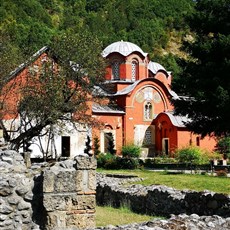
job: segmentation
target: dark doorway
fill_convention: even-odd
[[[62,136],[62,157],[70,157],[70,136]]]
[[[112,135],[112,133],[104,133],[104,149],[105,153],[108,153],[109,151],[109,145]]]
[[[115,154],[116,150],[115,151],[114,139],[113,135],[110,131],[109,133],[104,133],[104,149],[105,153],[108,153]]]
[[[165,155],[168,155],[169,153],[169,140],[168,139],[164,139],[164,145]]]

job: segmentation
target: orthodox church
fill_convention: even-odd
[[[100,152],[104,153],[108,152],[109,146],[109,140],[113,139],[115,147],[116,153],[120,155],[122,146],[132,144],[140,146],[142,150],[142,157],[151,157],[164,154],[165,155],[173,156],[174,151],[179,148],[189,145],[195,145],[211,151],[214,149],[216,143],[214,139],[209,137],[202,139],[188,130],[185,126],[188,118],[173,115],[173,106],[170,102],[171,98],[179,99],[179,96],[171,90],[172,74],[161,65],[149,59],[149,55],[136,45],[130,42],[120,41],[111,44],[103,50],[102,55],[107,61],[108,65],[106,69],[105,82],[96,90],[106,98],[106,103],[100,104],[93,104],[90,112],[94,118],[102,124],[102,128],[88,128],[82,127],[80,132],[70,127],[55,135],[49,148],[50,139],[44,135],[39,142],[46,146],[50,153],[50,157],[60,156],[73,158],[75,155],[84,153],[86,142],[89,138],[91,143],[97,138],[99,140]],[[6,89],[14,88],[5,100],[8,101],[7,113],[4,116],[3,122],[12,135],[16,135],[17,128],[20,124],[20,117],[15,118],[16,111],[14,111],[18,100],[20,100],[19,89],[19,85],[25,81],[28,72],[32,69],[36,72],[44,59],[46,59],[46,54],[47,48],[45,47],[32,56],[30,60],[20,66],[11,73]],[[41,149],[35,139],[31,146],[32,157],[42,156]]]
[[[173,107],[170,101],[172,98],[179,99],[179,96],[171,90],[172,74],[161,65],[148,59],[149,55],[136,45],[130,42],[120,41],[113,43],[106,47],[102,53],[103,57],[107,59],[108,63],[104,84],[101,88],[101,92],[109,99],[108,105],[102,106],[98,104],[94,104],[92,108],[92,115],[104,124],[103,130],[93,130],[93,136],[100,140],[100,152],[108,152],[109,137],[113,136],[114,141],[117,152],[119,155],[122,145],[135,144],[142,147],[142,157],[149,157],[163,154],[173,156],[173,152],[178,148],[192,144],[208,150],[213,150],[215,145],[215,140],[208,137],[202,139],[186,129],[185,124],[188,120],[187,118],[173,115]]]

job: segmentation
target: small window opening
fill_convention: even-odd
[[[119,80],[120,78],[120,64],[117,60],[116,62],[112,63],[112,72],[113,80]]]
[[[133,81],[138,80],[138,62],[136,61],[132,61],[132,76],[131,80]]]
[[[152,119],[152,106],[151,102],[147,102],[145,105],[144,110],[144,116],[145,120],[149,120]]]

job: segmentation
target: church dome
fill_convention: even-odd
[[[124,56],[126,57],[127,56],[134,52],[138,52],[142,54],[145,58],[148,54],[144,52],[143,51],[139,46],[138,46],[133,43],[129,42],[121,41],[117,42],[115,42],[106,47],[103,51],[102,54],[103,57],[107,57],[110,54],[115,52],[119,53]]]
[[[163,70],[163,71],[167,72],[163,66],[158,63],[150,61],[148,65],[148,69],[154,74],[156,74],[159,70]]]

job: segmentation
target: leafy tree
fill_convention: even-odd
[[[0,4],[0,30],[9,37],[12,44],[20,48],[22,53],[31,55],[31,53],[35,52],[45,45],[48,45],[55,31],[53,26],[51,17],[38,1],[32,0],[17,1],[15,0],[8,0],[10,1],[5,1]]]
[[[230,66],[230,27],[229,0],[197,0],[195,8],[196,10],[192,16],[188,18],[188,22],[193,33],[194,39],[186,42],[184,48],[190,54],[190,58],[184,64],[182,61],[183,74],[177,80],[174,85],[174,89],[178,92],[179,90],[183,96],[179,100],[175,100],[174,103],[176,110],[176,114],[186,115],[192,120],[186,125],[193,131],[202,135],[202,136],[215,134],[220,136],[229,134],[230,130],[229,116],[230,112],[230,80],[229,76]]]
[[[10,40],[9,37],[0,31],[0,79],[0,92],[2,96],[2,94],[3,88],[6,83],[8,80],[9,73],[18,66],[22,59],[22,56],[19,48],[18,47],[13,45]],[[4,104],[4,97],[1,97],[0,102],[0,127],[5,131],[4,134],[5,138],[6,136],[6,130],[2,122],[2,119],[3,115],[2,111]]]
[[[77,32],[85,26],[84,22],[85,16],[84,18],[85,12],[85,0],[80,0],[76,1],[68,0],[69,1],[64,1],[63,20],[62,18],[61,25],[61,29],[67,30],[71,29]]]
[[[11,39],[24,53],[29,54],[35,52],[43,46],[49,44],[52,40],[52,36],[58,32],[70,30],[78,33],[83,29],[88,29],[103,42],[103,48],[114,41],[123,40],[127,40],[138,45],[152,56],[158,55],[159,62],[164,61],[163,51],[159,56],[159,49],[166,49],[170,36],[171,31],[176,30],[179,35],[178,31],[184,30],[187,26],[184,20],[184,16],[192,13],[194,1],[190,0],[163,0],[159,1],[153,0],[147,0],[143,1],[139,0],[118,0],[114,1],[104,0],[57,0],[53,1],[49,0],[26,0],[22,1],[14,0],[0,1],[0,27]]]
[[[67,123],[72,124],[73,127],[78,128],[76,123],[94,125],[93,120],[87,111],[93,100],[98,100],[96,93],[92,96],[95,91],[95,85],[99,84],[103,79],[105,66],[104,61],[101,56],[101,45],[99,41],[88,33],[80,34],[82,35],[68,33],[56,37],[50,50],[49,56],[56,60],[57,66],[52,59],[47,59],[42,62],[39,74],[30,67],[27,78],[27,84],[22,86],[20,90],[22,96],[19,100],[17,110],[15,116],[20,115],[20,124],[18,132],[13,137],[8,134],[8,139],[14,149],[18,149],[25,143],[31,142],[35,137],[39,137],[50,131],[51,127],[57,125],[62,128]],[[53,129],[53,133],[58,131]]]
[[[15,68],[16,68],[22,59],[22,54],[21,56],[20,50],[17,46],[13,45],[8,36],[6,35],[1,31],[0,32],[0,64],[1,62],[0,71],[0,90],[2,89],[2,85],[5,81],[6,80],[6,76]]]
[[[217,150],[218,151],[224,155],[224,158],[229,158],[230,156],[230,138],[228,135],[227,137],[223,137],[219,138],[217,144],[216,148]]]

